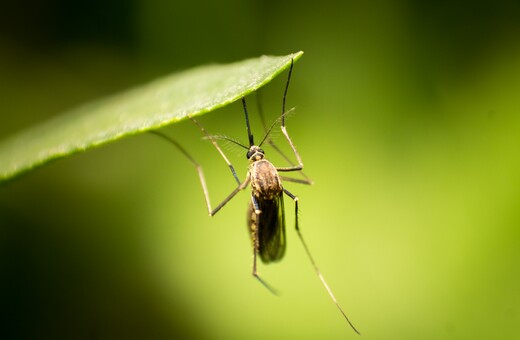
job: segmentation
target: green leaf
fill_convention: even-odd
[[[0,143],[0,183],[52,160],[63,157],[120,139],[125,136],[159,128],[181,120],[187,117],[206,113],[229,104],[263,86],[288,67],[292,59],[296,60],[302,56],[303,51],[285,56],[264,56],[225,65],[212,65],[195,68],[159,79],[150,83],[98,101],[92,102],[57,116],[43,124],[27,129]]]

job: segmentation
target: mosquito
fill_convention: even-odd
[[[229,137],[210,135],[202,125],[192,117],[189,117],[200,129],[204,135],[214,146],[226,162],[233,176],[237,183],[237,187],[216,207],[212,208],[204,175],[202,168],[179,143],[162,133],[155,131],[151,132],[173,143],[196,167],[204,194],[208,212],[211,217],[219,211],[240,192],[250,185],[251,193],[247,215],[247,220],[253,247],[253,266],[252,275],[265,287],[275,295],[276,291],[259,275],[257,268],[257,258],[260,257],[261,261],[266,264],[279,261],[283,258],[286,248],[284,194],[294,202],[295,210],[295,229],[310,261],[318,277],[335,305],[353,330],[360,335],[338,302],[318,267],[304,239],[299,227],[298,212],[299,202],[298,197],[286,189],[283,185],[283,180],[303,184],[313,184],[304,174],[305,179],[286,177],[279,174],[286,172],[298,172],[302,175],[303,165],[302,160],[286,129],[285,118],[290,111],[286,111],[286,99],[294,63],[292,59],[283,96],[281,116],[267,129],[260,106],[259,111],[266,134],[259,144],[255,144],[250,125],[248,112],[245,98],[242,96],[242,104],[246,123],[249,147]],[[249,161],[248,171],[244,181],[240,181],[233,166],[217,143],[220,138],[235,144],[247,150],[246,156]],[[296,158],[297,164],[292,163],[272,141],[268,136],[277,123],[281,123],[281,130]],[[290,166],[282,167],[277,167],[265,158],[265,153],[262,147],[263,143],[268,143],[289,162]]]

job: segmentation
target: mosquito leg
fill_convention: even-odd
[[[199,178],[203,191],[208,212],[211,213],[211,205],[210,201],[209,194],[206,183],[203,170],[201,166],[177,141],[160,132],[151,130],[153,131],[149,131],[149,132],[158,136],[168,141],[174,145],[195,167],[198,174]]]
[[[313,181],[309,179],[300,179],[289,177],[283,176],[279,176],[282,180],[283,181],[293,182],[295,183],[308,185],[312,185],[313,183]]]
[[[285,115],[286,99],[289,86],[293,67],[295,62],[291,59],[291,63],[284,93],[282,105],[281,130],[289,144],[297,160],[298,164],[290,167],[277,168],[278,171],[299,171],[303,169],[303,163],[301,158],[297,150],[287,132],[285,124]]]
[[[252,275],[266,288],[274,295],[278,295],[278,292],[262,279],[257,270],[257,261],[259,249],[259,234],[257,221],[259,220],[260,215],[262,212],[259,208],[258,202],[253,194],[251,197],[251,206],[250,213],[255,215],[251,219],[250,230],[253,243],[253,266]]]
[[[194,118],[190,116],[189,118],[199,127],[202,132],[211,142],[223,158],[227,164],[231,171],[233,176],[239,186],[241,183],[240,179],[239,179],[233,166],[224,153],[213,136],[211,136],[203,126]]]
[[[298,165],[294,165],[289,167],[282,167],[276,169],[279,171],[285,172],[294,171],[301,171],[303,168],[303,163],[301,157],[298,152],[287,131],[285,125],[281,126],[282,133],[283,133],[291,148],[297,160]]]
[[[278,171],[286,172],[289,171],[299,171],[303,169],[303,163],[301,158],[297,150],[287,132],[285,125],[282,125],[281,128],[282,132],[286,138],[297,160],[297,165],[289,167],[285,167],[277,168]]]
[[[272,140],[268,140],[269,145],[274,148],[274,150],[278,152],[291,166],[285,168],[291,169],[293,170],[281,170],[284,168],[282,168],[278,171],[298,171],[303,169],[303,165],[301,161],[302,160],[299,160],[299,164],[295,165],[283,151],[276,145],[274,143]],[[300,171],[301,176],[302,176],[306,179],[309,184],[312,184],[313,182],[305,173],[301,172]]]
[[[248,175],[245,180],[226,197],[216,208],[212,210],[210,208],[209,212],[209,216],[213,216],[226,204],[239,192],[247,187],[250,181],[250,179],[249,175]]]
[[[342,308],[337,301],[333,293],[315,262],[299,228],[298,215],[298,197],[294,195],[284,188],[284,193],[290,197],[294,201],[295,205],[295,228],[303,246],[312,265],[317,275],[324,287],[327,291],[330,297],[341,313],[350,326],[357,334],[361,335],[361,333],[355,328]]]
[[[260,90],[256,90],[257,102],[257,109],[259,113],[260,119],[264,129],[264,133],[268,136],[271,129],[268,128],[266,122],[261,101]],[[266,140],[266,142],[292,166],[290,167],[294,167],[295,165],[290,159],[274,142],[270,136]],[[306,180],[304,184],[312,184],[312,181],[305,173],[301,172],[300,173]],[[287,112],[283,112],[282,115],[284,118]],[[295,181],[299,183],[301,182]]]
[[[240,183],[221,203],[214,209],[212,210],[209,195],[209,191],[208,191],[202,167],[177,141],[162,133],[157,131],[149,131],[149,132],[162,138],[173,144],[196,168],[203,191],[206,204],[209,215],[212,216],[214,215],[228,202],[240,191],[247,187],[250,180],[249,175],[244,182]]]

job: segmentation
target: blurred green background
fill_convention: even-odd
[[[520,158],[520,3],[516,1],[390,1],[386,2],[218,1],[93,1],[37,0],[4,4],[0,16],[0,137],[5,137],[81,103],[122,90],[171,72],[211,62],[230,62],[264,54],[283,55],[303,49],[305,55],[295,66],[287,104],[297,109],[287,127],[304,160],[306,172],[316,183],[310,187],[289,183],[285,186],[300,197],[302,231],[331,288],[365,339],[518,339],[520,335]],[[245,223],[248,192],[241,193],[213,218],[208,218],[196,172],[177,150],[155,137],[146,133],[53,163],[0,187],[0,303],[3,313],[0,324],[3,339],[169,339],[173,338],[230,339],[329,339],[357,337],[341,317],[315,275],[293,229],[293,203],[286,199],[288,250],[282,263],[260,267],[260,274],[282,293],[274,297],[251,277],[251,247]],[[204,167],[214,205],[235,187],[226,165],[193,124],[185,121],[164,130],[183,144]],[[238,102],[200,118],[209,131],[246,140],[242,108]],[[270,121],[279,114],[286,73],[262,89],[262,103]],[[224,147],[243,179],[247,164],[242,150]],[[255,95],[249,101],[257,136],[262,133],[255,111]],[[277,143],[287,149],[282,135],[278,133]],[[273,155],[274,164],[284,163]]]

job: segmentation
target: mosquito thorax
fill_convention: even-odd
[[[264,159],[264,150],[257,146],[254,145],[250,147],[248,152],[247,153],[247,158],[252,162],[258,161]]]

